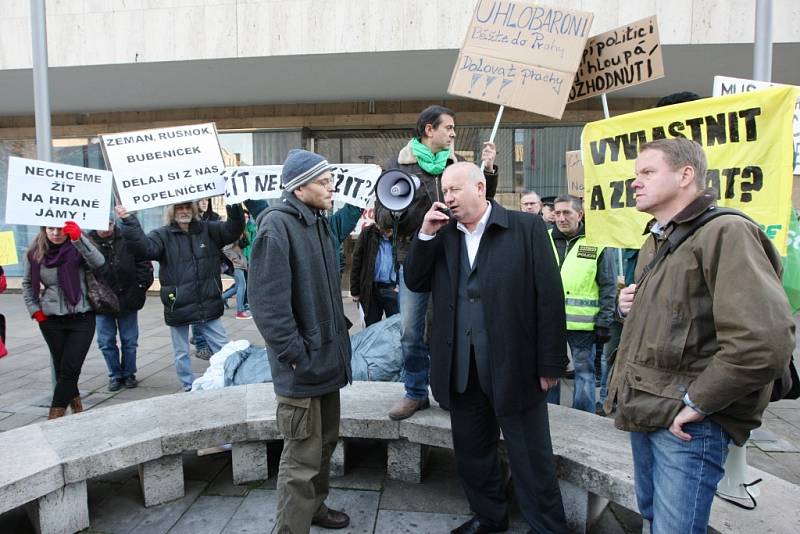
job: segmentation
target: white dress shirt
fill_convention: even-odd
[[[470,267],[474,266],[474,262],[477,255],[478,248],[492,209],[491,203],[487,202],[487,208],[483,215],[477,224],[474,231],[470,232],[461,222],[457,222],[457,229],[464,234],[468,257],[470,263]],[[425,234],[420,231],[418,236],[421,241],[427,241],[432,239],[436,236]]]

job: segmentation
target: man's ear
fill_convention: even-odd
[[[689,165],[687,165],[682,168],[681,172],[680,187],[686,187],[691,184],[695,182],[695,168]]]
[[[431,137],[433,132],[435,129],[431,123],[427,123],[424,128],[423,133],[423,137]]]

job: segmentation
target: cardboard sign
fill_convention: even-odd
[[[720,76],[714,76],[713,96],[722,96],[752,91],[765,88],[778,86],[783,87],[793,87],[797,92],[797,99],[792,113],[793,119],[793,141],[794,163],[794,175],[800,175],[800,87],[761,81]]]
[[[796,100],[794,89],[779,87],[741,94],[705,99],[632,113],[586,124],[582,136],[586,193],[584,200],[588,244],[630,248],[639,248],[645,239],[642,232],[651,215],[638,211],[631,186],[635,178],[635,162],[641,145],[651,140],[684,136],[701,144],[708,159],[707,185],[718,191],[718,205],[740,209],[759,223],[781,253],[785,254],[791,209],[792,165],[790,148],[792,140],[791,112]]]
[[[231,205],[248,200],[279,198],[282,194],[281,175],[282,165],[267,165],[265,166],[248,166],[227,168],[220,174],[226,181],[225,195],[227,204]],[[371,206],[374,200],[374,187],[381,172],[380,166],[372,164],[340,164],[333,167],[332,172],[336,188],[333,195],[334,201],[338,201],[364,208]]]
[[[593,18],[592,13],[545,6],[523,1],[479,0],[474,12],[448,88],[449,93],[517,108],[560,119],[567,101],[574,74],[578,66]]]
[[[0,233],[0,265],[13,265],[18,263],[18,259],[14,235],[14,231],[4,231]]]
[[[664,77],[664,69],[656,16],[652,16],[592,37],[587,42],[569,96],[569,103]]]
[[[62,227],[67,220],[73,220],[84,229],[107,229],[111,204],[112,172],[22,158],[11,157],[9,161],[5,224],[20,224],[38,226]]]
[[[581,159],[581,150],[566,151],[566,174],[568,194],[580,198],[584,197],[584,171]]]
[[[116,185],[122,204],[131,211],[190,201],[223,194],[225,189],[224,179],[218,174],[225,168],[214,123],[201,124],[101,135],[101,141],[106,160],[113,171]]]

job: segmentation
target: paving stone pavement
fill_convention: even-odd
[[[276,500],[275,477],[280,444],[271,444],[269,480],[244,486],[233,486],[229,451],[200,457],[193,450],[184,454],[185,498],[159,506],[144,508],[135,467],[88,481],[91,527],[89,533],[271,533],[274,529]],[[330,506],[347,510],[353,524],[341,532],[360,533],[447,532],[469,518],[469,509],[456,475],[452,451],[434,448],[421,484],[403,483],[385,478],[386,445],[382,443],[360,439],[349,447],[347,474],[331,481]],[[29,319],[20,294],[0,294],[0,311],[6,316],[9,356],[0,359],[0,432],[46,419],[51,393],[49,354],[35,322]],[[95,343],[88,354],[79,385],[87,410],[177,392],[181,389],[175,374],[170,338],[157,297],[151,297],[139,315],[140,333],[137,376],[140,387],[109,392],[105,363]],[[763,431],[756,434],[748,447],[748,464],[800,485],[800,401],[783,401],[771,404],[765,416]],[[641,519],[636,513],[611,505],[592,528],[591,533],[628,534],[641,532]],[[244,339],[263,346],[263,341],[252,320],[235,320],[233,310],[227,310],[223,320],[230,340]],[[0,532],[27,534],[34,531],[22,508],[0,515]],[[510,532],[527,532],[523,519],[512,505]],[[192,367],[197,377],[207,368],[208,362],[193,358]],[[347,297],[344,301],[346,312],[355,323],[357,312]]]

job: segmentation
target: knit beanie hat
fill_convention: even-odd
[[[292,149],[289,152],[283,166],[281,178],[282,183],[285,190],[290,192],[311,181],[332,168],[328,161],[320,155],[306,150],[298,149]]]

